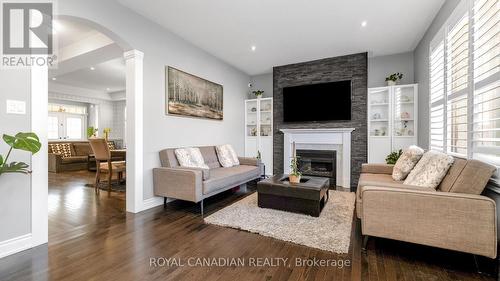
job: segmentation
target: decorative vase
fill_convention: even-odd
[[[388,80],[387,83],[388,86],[392,86],[396,85],[396,81]]]
[[[289,182],[295,184],[300,183],[301,176],[293,175],[289,175]]]

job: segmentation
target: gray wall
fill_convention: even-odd
[[[0,176],[0,226],[2,226],[0,233],[0,241],[6,240],[26,234],[31,233],[31,202],[30,200],[31,188],[30,176],[21,174],[5,174]],[[30,74],[29,70],[10,70],[0,69],[0,135],[6,134],[13,135],[21,131],[31,131],[30,102]],[[15,115],[6,113],[6,99],[26,101],[27,115]],[[14,151],[9,158],[8,162],[17,161],[22,161],[29,164],[31,160],[30,154],[26,152]],[[5,157],[9,147],[0,139],[0,153]]]
[[[86,0],[67,0],[60,1],[58,6],[59,14],[75,16],[91,20],[109,29],[135,49],[144,52],[144,186],[144,200],[153,197],[152,169],[160,165],[158,153],[161,149],[172,147],[222,144],[227,143],[232,144],[238,154],[244,154],[244,135],[242,127],[244,123],[244,116],[243,105],[248,93],[248,83],[251,77],[182,39],[153,22],[143,17],[114,1]],[[219,121],[171,116],[165,114],[165,69],[167,65],[223,85],[224,89],[224,121]]]
[[[428,148],[429,144],[429,46],[430,42],[451,14],[460,1],[458,0],[447,0],[443,5],[414,51],[415,72],[415,82],[419,84],[419,95],[418,104],[419,108],[418,141],[418,145],[424,148]]]
[[[274,132],[273,163],[274,169],[274,173],[283,173],[283,134],[278,130],[285,128],[330,128],[334,127],[347,128],[355,128],[352,134],[351,175],[351,189],[356,190],[358,179],[362,163],[366,163],[367,159],[367,53],[356,54],[325,59],[276,67],[273,68],[273,76]],[[352,80],[352,117],[350,121],[309,122],[293,123],[283,123],[283,117],[282,106],[283,98],[282,91],[283,87],[325,82],[338,81],[341,80]],[[332,110],[336,109],[332,104]]]
[[[392,73],[399,72],[405,74],[400,84],[410,84],[415,83],[414,76],[414,57],[413,52],[407,52],[398,54],[368,58],[368,87],[377,87],[386,86],[385,77]],[[254,98],[254,96],[251,92],[255,90],[265,90],[264,97],[272,97],[273,79],[273,73],[268,73],[266,74],[257,75],[251,77],[252,87],[249,91],[249,98]]]
[[[272,97],[273,95],[273,74],[271,73],[267,73],[265,74],[258,75],[251,77],[251,79],[252,87],[250,88],[249,93],[249,98],[251,99],[255,98],[255,95],[251,92],[253,91],[260,90],[264,90],[263,98],[264,97]]]
[[[391,74],[396,72],[403,73],[403,79],[398,83],[403,84],[410,84],[414,83],[414,61],[413,52],[408,52],[404,53],[376,57],[372,57],[368,59],[368,87],[381,87],[387,85],[385,78]]]

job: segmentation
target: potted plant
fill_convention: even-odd
[[[259,149],[257,152],[257,154],[256,158],[259,160],[261,160],[261,153]]]
[[[401,155],[402,155],[403,151],[401,149],[398,151],[394,151],[389,154],[385,159],[387,164],[395,164]]]
[[[97,137],[96,136],[97,131],[98,133],[98,129],[91,126],[87,128],[87,138]]]
[[[258,98],[260,98],[264,92],[263,90],[258,90],[251,92]]]
[[[0,175],[6,173],[21,173],[28,174],[32,172],[28,169],[29,165],[23,162],[15,162],[7,163],[12,150],[16,149],[30,152],[33,154],[37,153],[41,149],[41,144],[37,135],[33,133],[29,132],[25,133],[20,132],[13,136],[8,135],[4,134],[3,139],[10,147],[5,158],[0,154]]]
[[[403,74],[398,72],[392,74],[387,77],[386,77],[385,81],[387,82],[388,86],[395,86],[397,81],[402,79],[403,78]]]
[[[301,175],[302,175],[298,168],[298,158],[296,154],[295,142],[293,142],[292,145],[292,155],[293,155],[291,160],[290,167],[289,182],[292,183],[300,183]]]

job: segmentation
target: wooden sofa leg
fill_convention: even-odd
[[[369,237],[368,235],[362,235],[362,249],[361,247],[362,252],[366,254],[367,250],[368,249],[366,249]]]

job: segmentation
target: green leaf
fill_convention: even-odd
[[[29,167],[29,165],[23,162],[11,162],[10,164],[6,164],[0,167],[0,174],[7,173],[19,173],[28,174],[32,172],[28,169]]]
[[[0,166],[4,165],[3,164],[3,160],[4,162],[3,158],[2,154],[1,156],[0,154]]]
[[[21,132],[13,136],[12,136],[4,134],[3,137],[4,141],[10,146],[16,149],[22,150],[30,152],[34,154],[38,152],[41,148],[41,144],[38,137],[35,133],[30,132],[26,132],[26,133]]]

